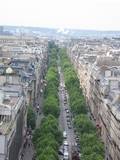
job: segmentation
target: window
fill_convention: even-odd
[[[111,77],[111,71],[110,70],[106,70],[105,73],[105,77]]]

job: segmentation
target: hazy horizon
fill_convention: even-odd
[[[37,27],[46,28],[61,28],[76,29],[86,30],[107,31],[120,31],[120,11],[119,13],[120,5],[120,1],[118,0],[91,0],[93,1],[87,0],[50,0],[52,1],[46,0],[9,0],[5,0],[1,2],[0,9],[0,25],[15,26]]]
[[[68,30],[66,29],[71,30],[79,30],[90,31],[103,32],[120,32],[120,28],[119,30],[103,30],[91,29],[87,28],[89,29],[79,28],[63,28],[55,27],[45,26],[41,26],[27,25],[11,25],[7,24],[3,25],[5,24],[0,24],[0,26],[7,27],[21,27],[22,28],[23,27],[28,28],[26,27],[30,28],[28,27],[33,28],[38,28],[51,29],[59,29],[57,30],[61,29],[61,30],[65,29]]]

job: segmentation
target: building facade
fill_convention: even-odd
[[[80,81],[80,86],[82,87],[90,113],[90,118],[95,122],[98,133],[105,145],[105,159],[108,160],[119,160],[120,158],[120,122],[120,60],[119,56],[120,56],[118,41],[110,40],[106,39],[108,40],[80,40],[74,43],[72,41],[69,48],[67,52],[76,71],[79,79]]]

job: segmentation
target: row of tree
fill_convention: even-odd
[[[65,81],[66,86],[69,94],[69,98],[72,114],[73,112],[74,120],[74,124],[78,134],[80,140],[81,148],[80,146],[81,154],[81,160],[103,160],[104,158],[104,146],[97,135],[97,132],[95,127],[91,121],[88,117],[87,113],[87,109],[85,99],[83,95],[82,90],[80,87],[80,85],[79,80],[69,59],[66,53],[66,50],[64,49],[60,49],[59,52],[61,59],[61,65],[64,73]]]
[[[58,153],[58,149],[60,144],[62,140],[62,136],[60,131],[59,130],[58,126],[58,121],[53,115],[49,114],[49,115],[42,119],[42,121],[40,126],[37,130],[36,128],[33,138],[33,142],[35,147],[36,153],[36,160],[59,160]]]
[[[48,70],[46,76],[47,87],[45,88],[44,97],[44,106],[43,111],[45,115],[51,114],[57,118],[58,118],[60,112],[59,103],[58,90],[59,82],[59,78],[57,66],[57,58],[58,58],[57,56],[58,50],[57,46],[53,45],[55,44],[50,43],[49,46],[49,61]]]
[[[59,159],[58,154],[58,150],[59,146],[62,142],[62,135],[59,129],[58,117],[60,112],[59,106],[58,89],[59,83],[59,79],[57,67],[57,55],[58,49],[53,43],[49,43],[48,52],[49,50],[49,59],[48,70],[46,76],[46,81],[47,85],[44,92],[44,98],[43,109],[44,117],[46,117],[42,119],[40,126],[37,130],[36,128],[33,138],[33,142],[35,147],[36,153],[36,160],[57,160]]]

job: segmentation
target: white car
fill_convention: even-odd
[[[69,113],[69,110],[67,108],[66,113]]]
[[[64,146],[68,146],[68,141],[66,139],[64,142]]]
[[[64,153],[63,160],[69,160],[69,154],[66,150]]]
[[[63,133],[63,137],[66,138],[67,138],[67,134],[65,130]]]

